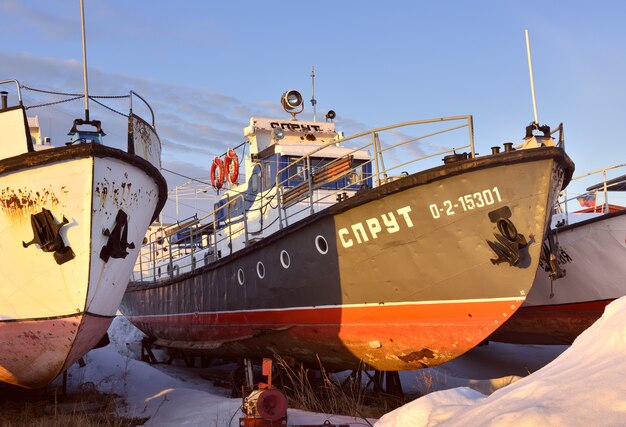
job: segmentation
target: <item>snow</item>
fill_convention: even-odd
[[[293,409],[288,410],[288,425],[333,423],[360,426],[373,424],[377,427],[458,426],[562,426],[591,425],[618,426],[626,424],[626,365],[623,361],[626,353],[626,296],[607,306],[603,317],[577,338],[571,346],[540,346],[494,343],[476,348],[459,358],[439,367],[401,373],[403,387],[406,394],[429,393],[375,420],[311,413]],[[116,393],[124,398],[124,405],[117,409],[122,415],[148,419],[145,426],[239,426],[241,398],[229,398],[229,390],[214,386],[200,368],[187,368],[171,365],[150,365],[138,359],[142,334],[120,316],[113,323],[109,331],[112,343],[104,348],[93,350],[85,356],[85,367],[74,366],[69,370],[68,385],[70,392],[90,382],[100,391]]]
[[[376,423],[376,427],[423,426],[535,426],[543,425],[558,426],[586,426],[590,425],[621,426],[626,423],[626,371],[624,361],[626,350],[626,296],[608,305],[602,318],[577,338],[572,346],[545,367],[510,385],[500,389],[488,396],[464,387],[429,394],[385,415]]]

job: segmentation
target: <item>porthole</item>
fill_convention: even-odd
[[[290,264],[290,257],[287,251],[283,250],[282,250],[280,254],[280,260],[282,265],[285,269],[289,268]]]
[[[242,269],[240,268],[237,273],[237,277],[239,285],[243,285],[244,283],[244,273]]]
[[[265,268],[263,263],[259,261],[260,262],[257,262],[256,268],[257,274],[260,279],[263,279],[265,276]]]
[[[320,254],[324,255],[328,253],[328,244],[326,240],[323,236],[319,235],[318,235],[315,240],[315,244],[317,249],[320,253]]]
[[[162,274],[160,265],[157,270],[157,277],[159,277],[160,278]]]

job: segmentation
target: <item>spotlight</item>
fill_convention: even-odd
[[[303,111],[304,108],[302,95],[295,89],[291,89],[283,94],[281,99],[281,103],[285,111],[291,114],[294,121],[296,115]],[[299,108],[301,109],[298,111],[293,111]]]
[[[284,138],[284,130],[280,128],[274,128],[273,133],[275,140],[280,140]]]
[[[336,116],[336,115],[335,111],[331,110],[329,110],[327,114],[326,112],[325,118],[328,122],[329,120],[332,121]]]

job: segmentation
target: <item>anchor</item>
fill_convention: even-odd
[[[489,216],[492,222],[495,222],[500,233],[493,233],[497,241],[495,242],[487,240],[487,243],[497,256],[497,259],[490,259],[493,264],[497,265],[503,262],[508,262],[510,266],[518,266],[521,260],[522,254],[521,250],[528,246],[527,238],[518,232],[514,224],[510,219],[511,213],[509,208],[506,207],[489,213]]]
[[[33,244],[37,244],[43,252],[53,252],[53,256],[56,262],[60,265],[76,257],[71,247],[66,246],[60,233],[60,229],[69,222],[64,215],[61,223],[57,224],[50,210],[43,208],[41,212],[31,215],[31,224],[34,236],[32,240],[28,242],[22,242],[24,249]]]
[[[563,255],[557,256],[563,252],[559,244],[558,239],[557,231],[549,229],[543,247],[542,245],[541,260],[539,261],[545,261],[544,269],[548,274],[551,281],[553,281],[563,277],[566,275],[566,271],[563,267],[564,263],[568,262],[567,259],[571,260],[567,254],[564,254],[565,259],[562,259]]]
[[[135,247],[134,243],[129,243],[127,240],[128,216],[124,211],[120,209],[117,214],[115,220],[115,225],[112,231],[105,229],[102,233],[109,238],[106,244],[102,248],[100,254],[100,258],[106,262],[108,262],[109,258],[125,258],[128,254],[127,248],[134,249]]]

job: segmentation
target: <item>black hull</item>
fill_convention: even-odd
[[[325,366],[340,369],[355,367],[361,361],[380,370],[414,369],[443,363],[474,347],[514,313],[530,290],[536,271],[550,209],[561,186],[570,179],[574,166],[560,148],[543,148],[506,153],[458,162],[418,173],[357,195],[292,225],[236,253],[172,279],[150,284],[130,283],[120,310],[158,344],[220,356],[257,358],[279,354],[317,365],[317,356]],[[491,261],[499,258],[487,241],[496,241],[498,219],[507,218],[527,244],[520,246],[518,264]],[[262,263],[264,276],[259,275],[258,263]]]

